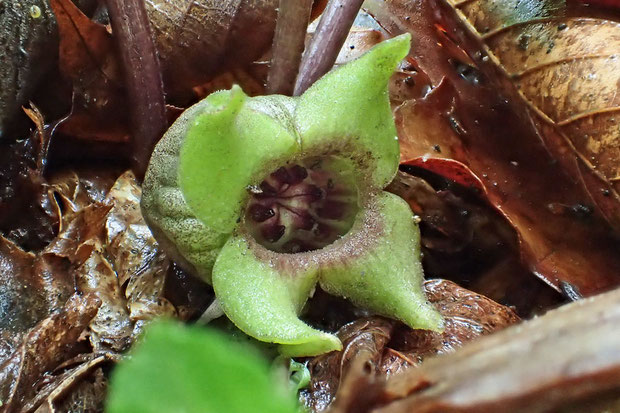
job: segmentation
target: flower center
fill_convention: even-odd
[[[273,251],[287,253],[305,252],[322,248],[330,244],[348,232],[352,225],[358,210],[358,192],[352,169],[348,163],[337,157],[311,157],[294,164],[283,166],[267,176],[258,186],[248,188],[251,194],[246,211],[245,221],[251,233],[260,244]]]

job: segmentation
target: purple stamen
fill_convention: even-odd
[[[310,170],[300,165],[281,167],[267,177],[259,186],[261,191],[252,193],[247,210],[247,222],[250,230],[259,243],[275,251],[287,253],[294,253],[320,249],[343,235],[343,225],[337,221],[345,219],[352,222],[352,215],[356,211],[355,206],[343,201],[340,195],[348,195],[347,198],[354,199],[352,189],[342,184],[328,171],[315,164]]]

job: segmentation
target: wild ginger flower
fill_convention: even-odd
[[[154,150],[143,186],[142,210],[157,239],[176,261],[212,284],[223,311],[238,328],[258,340],[279,343],[282,354],[305,357],[342,348],[338,337],[312,328],[297,318],[317,282],[326,292],[347,298],[359,306],[402,321],[413,328],[440,330],[442,323],[439,313],[426,301],[422,288],[419,232],[407,202],[383,190],[398,171],[399,148],[386,85],[396,65],[408,52],[410,35],[402,35],[377,45],[362,57],[330,72],[299,97],[271,96],[247,97],[240,88],[217,92],[187,110],[171,127]]]

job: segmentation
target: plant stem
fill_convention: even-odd
[[[331,69],[345,40],[359,10],[364,0],[330,0],[320,20],[316,31],[306,51],[303,56],[301,65],[294,91],[295,96],[300,95],[317,80]]]
[[[280,0],[276,29],[273,45],[273,55],[267,81],[267,94],[275,94],[292,95],[304,47],[305,38],[312,7],[313,0]]]
[[[132,128],[132,160],[134,164],[134,170],[139,179],[143,177],[153,148],[167,127],[163,86],[159,65],[148,19],[143,0],[106,0],[109,15],[121,60],[129,99]]]

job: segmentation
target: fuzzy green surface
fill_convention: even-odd
[[[368,170],[371,180],[371,184],[377,188],[382,188],[388,184],[396,174],[400,154],[397,134],[390,105],[387,84],[398,62],[406,56],[409,50],[410,35],[407,34],[382,42],[358,59],[331,72],[307,90],[299,99],[295,113],[295,121],[305,149],[310,150],[315,147],[326,147],[341,148],[351,156],[365,160],[360,167]]]
[[[234,236],[226,244],[219,255],[213,270],[213,284],[216,295],[224,312],[239,329],[258,340],[282,344],[286,354],[293,356],[310,356],[341,349],[342,345],[339,339],[335,336],[312,328],[299,319],[298,315],[317,281],[318,271],[316,264],[305,265],[295,269],[289,267],[282,268],[256,256],[250,247],[248,239],[243,236]]]
[[[317,282],[330,293],[347,298],[359,306],[402,321],[414,328],[441,330],[441,317],[425,299],[422,289],[423,277],[419,254],[419,233],[408,204],[380,190],[396,175],[399,159],[399,148],[387,90],[388,81],[394,69],[409,50],[410,35],[402,35],[379,44],[362,57],[330,72],[298,98],[278,96],[247,97],[238,87],[213,94],[184,113],[166,134],[155,150],[144,183],[143,212],[157,238],[172,256],[212,284],[225,314],[245,333],[260,340],[281,344],[281,353],[289,355],[313,355],[342,348],[336,337],[307,326],[298,316]],[[250,187],[260,183],[269,173],[288,163],[297,163],[302,157],[333,156],[344,158],[354,166],[351,173],[358,191],[359,211],[350,230],[341,238],[322,249],[298,254],[285,254],[268,251],[247,234],[243,217]]]
[[[334,336],[312,328],[296,317],[317,281],[329,293],[349,299],[358,306],[402,321],[411,327],[442,331],[443,327],[440,313],[427,301],[422,288],[423,273],[419,257],[420,236],[408,203],[395,195],[381,191],[370,200],[363,211],[357,217],[350,232],[332,245],[321,250],[294,254],[279,254],[268,251],[245,235],[234,235],[221,251],[213,270],[213,285],[220,304],[227,315],[236,326],[247,334],[260,340],[282,344],[280,351],[284,354],[294,356],[316,355],[341,348],[340,341]]]
[[[383,42],[362,57],[327,74],[298,99],[281,96],[265,96],[258,98],[248,98],[238,87],[207,97],[209,110],[195,116],[188,126],[178,160],[178,185],[189,208],[211,235],[203,235],[201,242],[213,249],[221,248],[221,236],[231,233],[239,221],[247,195],[247,186],[259,184],[263,177],[288,161],[303,156],[334,152],[357,159],[361,175],[368,176],[371,185],[382,187],[392,179],[398,166],[399,149],[386,86],[389,78],[396,65],[408,52],[410,36],[406,35]]]
[[[218,332],[201,328],[184,326],[170,321],[160,322],[148,327],[145,335],[132,351],[131,357],[120,363],[113,372],[106,409],[106,413],[150,413],[173,412],[196,413],[249,413],[253,412],[294,413],[299,411],[293,394],[274,380],[267,362],[249,347],[232,341]]]
[[[372,220],[377,220],[379,228],[373,228],[371,232],[382,231],[378,234],[373,234],[377,240],[358,252],[356,256],[344,262],[340,261],[322,268],[319,280],[321,287],[328,293],[346,298],[360,307],[368,309],[382,315],[398,319],[411,327],[439,331],[443,330],[442,318],[437,310],[427,301],[422,287],[423,271],[420,259],[420,234],[409,205],[402,199],[392,193],[380,192],[373,201]]]

